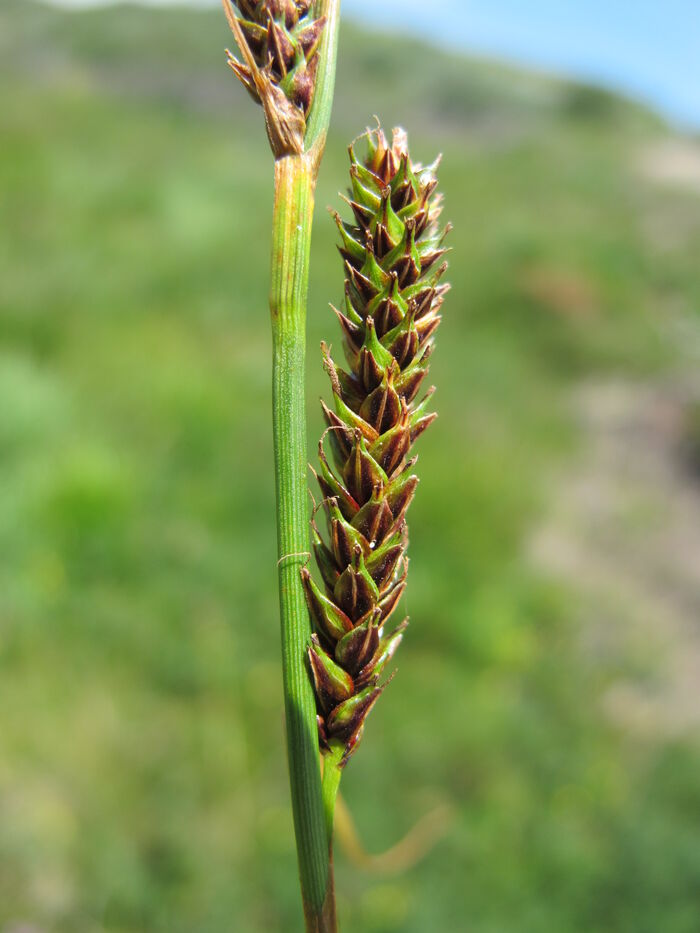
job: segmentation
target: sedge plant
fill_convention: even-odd
[[[322,403],[327,427],[320,442],[317,478],[322,497],[309,522],[306,477],[305,386],[305,324],[314,190],[328,130],[334,85],[340,0],[223,0],[226,15],[241,54],[227,53],[230,67],[262,110],[275,164],[270,301],[273,342],[273,407],[279,595],[288,764],[302,899],[307,932],[331,933],[337,929],[332,860],[334,806],[343,769],[360,741],[368,714],[387,684],[387,669],[409,620],[393,624],[393,616],[406,584],[408,539],[406,513],[418,483],[411,446],[436,416],[426,410],[432,388],[420,398],[447,285],[442,284],[445,229],[439,230],[440,197],[435,192],[437,163],[426,167],[411,162],[405,132],[396,129],[389,143],[381,129],[366,132],[362,156],[350,145],[349,220],[335,214],[345,272],[344,302],[335,312],[341,327],[347,369],[338,366],[322,343],[323,363],[331,382],[332,406]],[[309,528],[319,577],[316,583],[309,570]],[[328,520],[325,540],[315,520],[320,509]]]

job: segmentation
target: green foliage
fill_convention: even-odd
[[[0,234],[0,742],[0,927],[27,924],[59,933],[181,933],[296,929],[299,899],[283,750],[275,557],[267,292],[271,162],[256,110],[234,89],[223,60],[228,30],[221,14],[117,8],[78,14],[60,13],[21,1],[0,8],[0,185],[4,216]],[[591,649],[579,629],[576,597],[535,576],[523,555],[527,536],[548,494],[548,478],[576,449],[565,403],[576,380],[602,373],[646,374],[672,361],[659,322],[699,304],[698,239],[687,198],[649,190],[635,172],[637,146],[658,131],[654,119],[574,119],[556,82],[527,78],[424,51],[421,68],[411,68],[404,45],[374,37],[365,45],[349,27],[341,40],[338,105],[316,200],[331,204],[346,175],[345,144],[377,109],[385,120],[409,123],[417,159],[444,149],[441,183],[454,225],[450,299],[431,370],[440,415],[420,453],[421,487],[412,510],[411,574],[405,601],[413,621],[397,678],[370,720],[367,739],[342,790],[370,851],[386,848],[438,801],[451,805],[454,820],[446,838],[405,875],[374,879],[337,854],[340,919],[348,931],[472,930],[476,933],[695,932],[700,908],[700,753],[694,743],[628,735],[605,717],[600,697],[632,659]],[[309,347],[328,334],[327,300],[341,299],[333,223],[319,213],[313,234]],[[309,352],[309,437],[323,430],[315,398],[326,390],[321,366]],[[654,232],[679,217],[687,234],[677,246],[660,241]],[[360,67],[372,47],[384,48],[381,75]],[[417,88],[427,74],[445,107]],[[460,111],[454,88],[472,88],[470,104]]]

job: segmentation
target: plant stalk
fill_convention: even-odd
[[[319,0],[317,13],[327,18],[320,46],[316,86],[302,154],[285,155],[276,160],[272,242],[270,303],[273,341],[273,428],[277,509],[278,577],[288,762],[300,881],[307,933],[337,933],[332,865],[331,836],[327,829],[321,781],[315,699],[306,664],[306,655],[311,633],[309,617],[299,571],[309,560],[305,386],[305,324],[315,184],[329,123],[335,75],[340,0]]]
[[[332,843],[336,799],[342,773],[341,761],[344,753],[344,747],[338,742],[330,751],[324,755],[322,782],[322,796],[328,837]]]
[[[308,517],[306,471],[307,467],[305,409],[305,324],[310,242],[313,208],[314,168],[308,155],[282,157],[276,161],[270,304],[273,339],[273,425],[277,503],[278,575],[287,742],[292,803],[302,895],[308,931],[334,931],[336,922],[328,915],[332,902],[332,878],[322,796],[314,695],[306,667],[306,651],[311,631],[299,570],[308,560]]]

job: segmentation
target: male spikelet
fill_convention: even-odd
[[[276,157],[302,152],[306,123],[314,93],[318,63],[318,47],[326,21],[325,16],[315,16],[316,3],[310,0],[222,0],[227,19],[243,57],[242,63],[231,51],[226,50],[229,65],[256,102],[263,105],[269,140]]]
[[[436,416],[425,411],[432,387],[418,404],[416,399],[427,372],[440,310],[448,285],[439,283],[446,268],[442,243],[448,228],[439,231],[440,195],[435,193],[437,162],[425,168],[410,161],[405,131],[395,128],[390,146],[380,128],[366,132],[367,156],[360,161],[351,145],[349,205],[354,216],[349,224],[334,214],[342,240],[339,248],[346,269],[344,310],[334,309],[341,326],[348,371],[337,367],[324,343],[321,348],[333,393],[333,410],[321,402],[328,427],[319,445],[320,471],[317,476],[328,521],[329,541],[325,543],[312,520],[314,552],[324,587],[319,589],[305,568],[301,575],[315,632],[307,652],[316,695],[321,749],[336,748],[345,763],[361,738],[366,716],[386,685],[378,681],[400,642],[408,619],[387,632],[387,624],[406,585],[408,536],[405,515],[417,486],[411,445]],[[329,464],[323,447],[327,435],[335,466]]]

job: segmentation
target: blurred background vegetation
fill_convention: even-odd
[[[449,828],[420,860],[399,872],[369,873],[338,848],[339,913],[346,931],[399,931],[696,933],[700,922],[700,702],[698,307],[700,296],[700,149],[691,138],[674,136],[659,118],[610,93],[439,52],[415,42],[343,28],[334,124],[319,185],[309,308],[309,451],[322,429],[316,397],[327,391],[316,348],[321,338],[340,339],[326,302],[338,300],[342,282],[333,223],[322,210],[346,184],[346,144],[377,114],[410,130],[414,155],[427,161],[442,150],[446,216],[454,222],[450,294],[432,368],[440,417],[420,445],[421,487],[411,514],[412,561],[406,605],[412,619],[395,680],[369,721],[365,742],[346,773],[342,792],[367,850],[390,848],[424,814],[449,807]],[[232,42],[220,12],[121,8],[68,14],[20,0],[2,0],[0,33],[0,928],[7,933],[170,933],[297,930],[300,910],[283,748],[275,568],[267,291],[272,168],[260,116],[224,66],[223,47]]]

